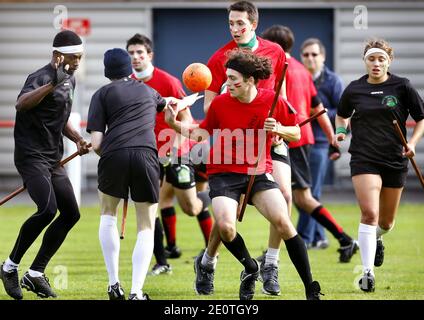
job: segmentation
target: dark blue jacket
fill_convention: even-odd
[[[343,84],[341,78],[335,73],[329,69],[325,65],[323,71],[318,78],[314,80],[314,83],[318,92],[319,97],[323,104],[324,108],[328,108],[328,115],[334,127],[335,117],[337,113],[337,107],[343,91]],[[315,144],[328,144],[328,142],[324,132],[323,131],[316,120],[312,122],[312,127],[315,139]]]

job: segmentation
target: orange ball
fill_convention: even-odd
[[[185,86],[193,92],[198,92],[206,90],[210,85],[212,81],[212,75],[210,70],[205,64],[199,63],[193,63],[187,66],[182,75],[183,82]]]

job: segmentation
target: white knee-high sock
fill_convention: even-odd
[[[136,243],[133,251],[132,260],[132,281],[131,294],[136,294],[140,299],[142,296],[142,290],[151,260],[153,254],[154,240],[154,231],[150,229],[146,229],[138,232]]]
[[[384,234],[385,234],[391,231],[394,227],[395,223],[393,221],[392,227],[391,225],[390,229],[385,229],[381,228],[378,224],[377,226],[376,237],[379,238]]]
[[[376,250],[376,232],[377,226],[368,225],[360,223],[358,231],[358,239],[360,251],[361,258],[364,272],[369,271],[373,272],[374,262]]]
[[[119,278],[118,274],[119,270],[119,258],[120,244],[119,235],[117,227],[117,218],[109,215],[101,215],[99,229],[99,238],[109,278],[109,285],[113,285],[117,282],[119,282]]]

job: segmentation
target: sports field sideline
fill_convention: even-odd
[[[321,283],[324,300],[359,300],[366,299],[385,300],[424,299],[424,233],[423,204],[408,204],[404,202],[400,207],[394,231],[385,237],[386,255],[384,265],[378,269],[375,293],[365,293],[356,288],[354,284],[361,273],[359,251],[352,259],[350,264],[338,264],[337,241],[328,234],[331,245],[327,250],[309,250],[313,277]],[[99,211],[97,207],[82,207],[81,218],[49,265],[46,274],[60,299],[69,300],[104,300],[109,299],[106,292],[107,276],[98,238]],[[154,300],[220,299],[238,300],[239,278],[242,267],[228,252],[222,245],[215,277],[215,294],[211,296],[197,296],[193,289],[194,274],[193,269],[193,258],[203,247],[203,240],[196,220],[178,212],[177,217],[177,243],[183,252],[182,258],[170,260],[173,270],[173,275],[148,276],[143,290]],[[34,211],[34,206],[0,207],[0,259],[4,260],[12,247],[20,226]],[[270,297],[261,293],[261,283],[257,281],[255,299],[286,300],[305,299],[301,282],[291,262],[283,245],[280,255],[280,265],[279,278],[282,294],[278,297]],[[258,256],[266,248],[268,231],[267,221],[250,206],[242,223],[238,224],[239,231],[243,236],[253,256]],[[129,206],[126,237],[121,243],[120,270],[120,279],[127,294],[131,285],[131,258],[135,237],[135,218],[133,207]],[[353,235],[357,235],[359,214],[357,205],[348,204],[338,205],[327,205],[344,227]],[[41,236],[24,257],[19,269],[20,276],[26,271],[40,244]],[[32,293],[24,291],[24,300],[39,299]],[[0,300],[10,299],[0,285]],[[297,214],[295,209],[291,220],[297,222]]]

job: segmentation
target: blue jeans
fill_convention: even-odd
[[[312,185],[311,190],[313,197],[319,201],[321,194],[321,189],[324,182],[329,161],[328,154],[328,144],[314,144],[310,150],[309,161],[312,178]],[[324,227],[307,213],[297,207],[299,214],[299,218],[297,226],[297,230],[299,234],[303,239],[307,245],[314,243],[320,240],[327,240]]]

